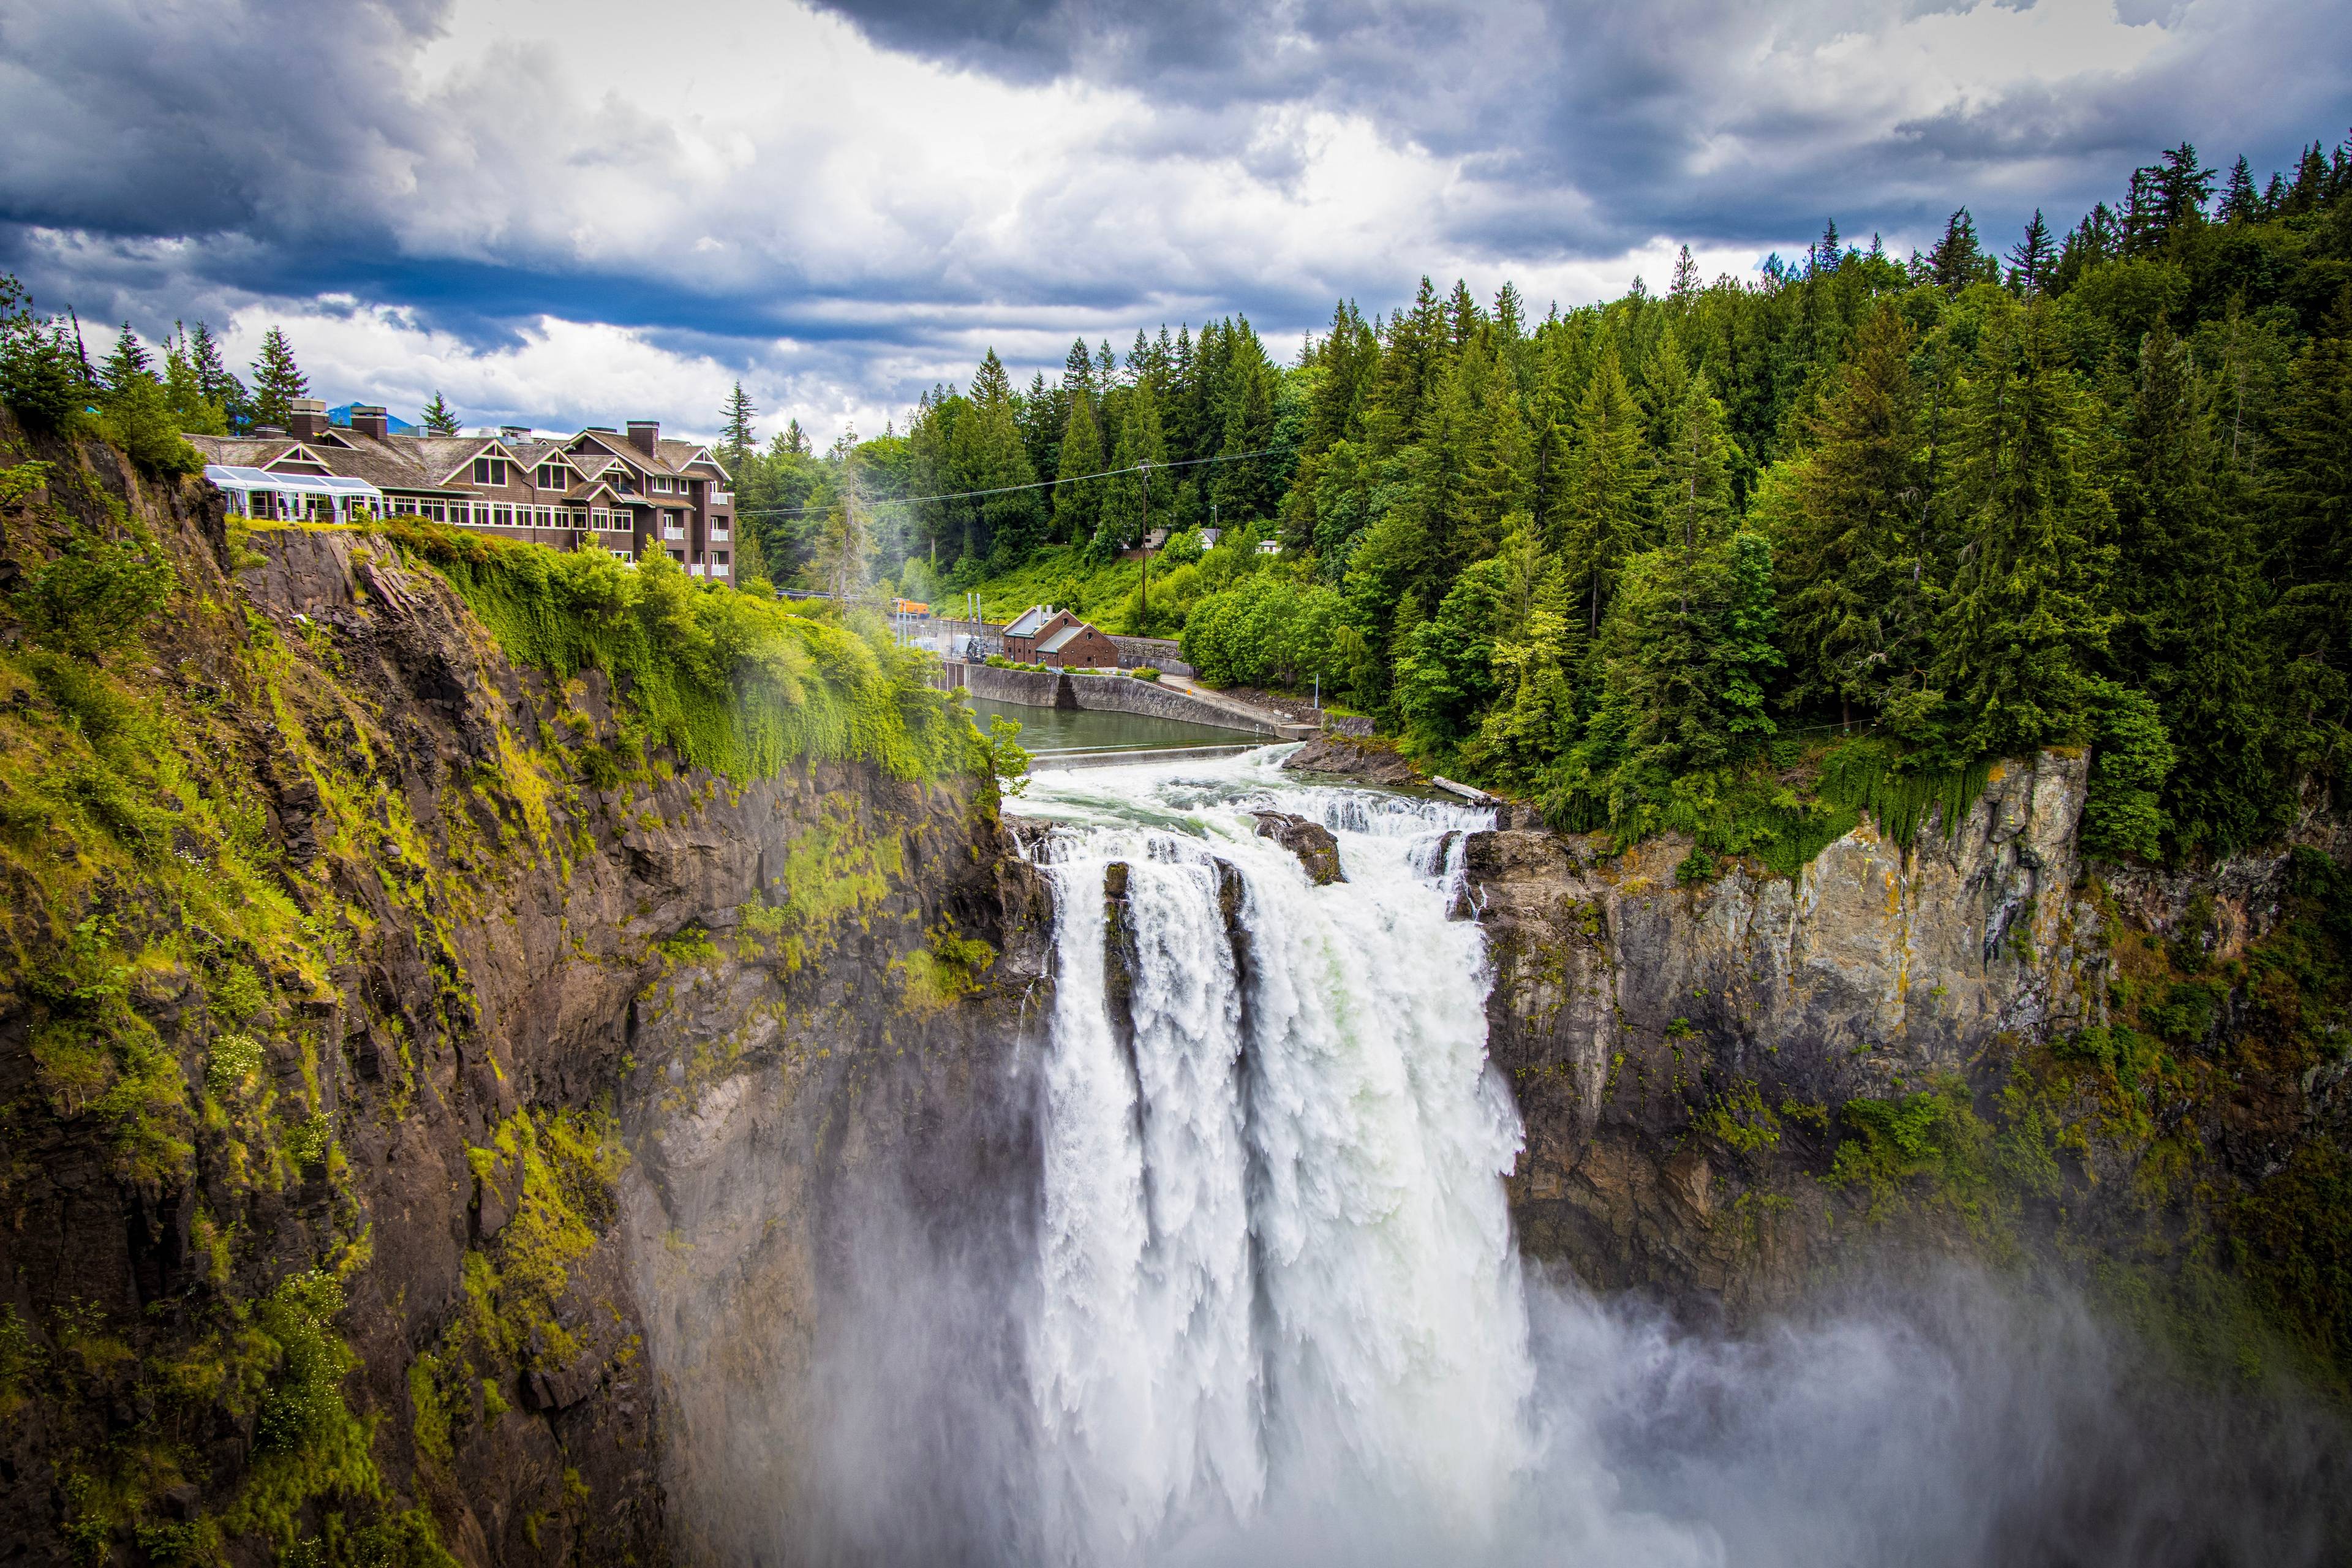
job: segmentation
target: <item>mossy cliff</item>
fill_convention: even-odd
[[[146,480],[108,448],[40,442],[0,422],[0,1562],[652,1563],[691,1539],[700,1456],[675,1413],[699,1396],[675,1314],[650,1324],[645,1292],[695,1247],[758,1262],[758,1287],[822,1324],[830,1215],[873,1156],[917,1134],[938,1181],[1019,1151],[960,1131],[1040,964],[1032,889],[1002,847],[989,748],[885,641],[650,568],[493,546],[439,530],[236,531],[201,482]],[[800,1120],[782,1156],[800,1180],[746,1240],[711,1212],[691,1156],[733,1106]]]
[[[1465,897],[1488,931],[1496,980],[1490,1002],[1490,1047],[1518,1095],[1528,1138],[1511,1187],[1524,1247],[1603,1287],[1635,1287],[1740,1320],[1787,1302],[1863,1262],[1953,1255],[2063,1275],[2198,1376],[2260,1384],[2275,1374],[2352,1393],[2352,887],[2342,831],[2315,813],[2281,850],[2173,875],[2084,860],[2079,847],[2087,772],[2082,756],[2053,752],[1994,766],[1968,799],[1932,805],[1896,840],[1867,814],[1792,874],[1731,858],[1693,872],[1689,840],[1668,836],[1621,851],[1605,837],[1517,828],[1471,837]]]

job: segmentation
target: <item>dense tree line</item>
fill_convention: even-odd
[[[2110,853],[2180,856],[2259,843],[2290,823],[2305,784],[2333,784],[2345,762],[2352,438],[2352,148],[2317,146],[2259,188],[2242,159],[2223,176],[2184,143],[2058,237],[2039,213],[2004,255],[1992,252],[1963,209],[1924,256],[1847,245],[1832,225],[1800,260],[1769,259],[1757,279],[1702,280],[1685,253],[1665,289],[1536,319],[1508,285],[1490,301],[1431,286],[1385,318],[1343,303],[1289,367],[1276,367],[1245,320],[1137,339],[1124,358],[1074,343],[1060,380],[1017,390],[992,353],[966,390],[927,394],[895,453],[897,493],[1001,492],[887,510],[879,552],[975,582],[1054,549],[1108,555],[1153,524],[1228,526],[1169,606],[1202,668],[1221,679],[1306,681],[1381,715],[1425,759],[1543,800],[1557,822],[1631,829],[1691,819],[1793,764],[1805,737],[1864,733],[1895,770],[1952,770],[2041,745],[2088,746],[2094,754],[2093,843]]]

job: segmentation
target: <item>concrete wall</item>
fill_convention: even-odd
[[[1127,677],[1074,676],[1066,679],[1080,709],[1133,713],[1218,727],[1272,738],[1278,733],[1271,724],[1253,722],[1226,708],[1213,705],[1178,689]]]
[[[1191,722],[1272,738],[1279,734],[1271,723],[1255,723],[1227,708],[1210,703],[1183,691],[1124,676],[1011,670],[974,662],[962,665],[967,689],[976,697],[1019,704],[1130,713]]]
[[[963,666],[966,687],[974,696],[1002,701],[1044,707],[1059,706],[1058,690],[1068,678],[1056,671],[1032,671],[1000,668],[982,663],[967,663]]]

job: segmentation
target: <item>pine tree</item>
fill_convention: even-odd
[[[455,411],[446,404],[437,388],[432,400],[422,412],[422,424],[425,434],[434,437],[456,437],[461,433],[461,427]],[[257,389],[260,385],[257,377]]]
[[[1099,524],[1103,479],[1095,478],[1105,467],[1092,402],[1082,388],[1070,400],[1067,425],[1061,443],[1060,466],[1054,499],[1054,538],[1065,543],[1082,543],[1091,539]]]
[[[2277,422],[2270,498],[2277,520],[2271,549],[2272,574],[2283,586],[2273,616],[2284,653],[2289,742],[2301,766],[2341,779],[2352,754],[2352,465],[2345,458],[2352,449],[2352,286],[2341,290],[2320,331],[2294,364],[2287,397]]]
[[[2121,617],[2112,642],[2123,679],[2152,697],[2178,761],[2162,790],[2163,812],[2144,814],[2142,829],[2126,836],[2126,847],[2151,856],[2168,818],[2175,851],[2246,847],[2276,826],[2282,797],[2271,774],[2258,632],[2256,560],[2244,488],[2220,460],[2210,404],[2189,350],[2160,316],[2141,347],[2139,383],[2127,417],[2124,470],[2116,493],[2119,549],[2114,588]]]
[[[290,343],[281,328],[273,324],[265,334],[258,356],[252,365],[251,417],[255,423],[285,426],[291,418],[291,400],[309,395],[309,383],[298,366]]]
[[[2043,744],[2089,740],[2095,690],[2091,669],[2104,655],[2113,618],[2095,599],[2111,563],[2109,498],[2084,464],[2095,418],[2076,382],[2050,303],[2039,299],[1988,312],[1979,373],[1968,392],[1956,446],[1956,494],[1969,542],[1937,620],[1929,679],[1946,705],[1932,731],[1948,758],[2016,755]]]
[[[1974,283],[1997,279],[1999,264],[1981,251],[1969,209],[1964,206],[1952,214],[1943,237],[1930,249],[1925,259],[1926,279],[1951,295]]]
[[[1172,497],[1166,466],[1167,457],[1157,404],[1148,381],[1140,381],[1128,390],[1127,405],[1102,501],[1096,542],[1097,552],[1107,555],[1132,546],[1141,540],[1154,517],[1165,519]]]
[[[1006,567],[1034,547],[1044,521],[1044,498],[1033,486],[1037,479],[1021,435],[1009,375],[992,347],[976,371],[964,415],[954,424],[949,450],[958,489],[998,491],[978,498],[966,548]]]
[[[127,320],[121,326],[117,342],[99,371],[100,384],[110,396],[121,396],[127,393],[134,380],[152,381],[152,358]]]
[[[1913,337],[1895,308],[1882,303],[1863,321],[1851,360],[1802,432],[1806,449],[1775,477],[1784,488],[1757,507],[1772,517],[1784,591],[1783,616],[1792,664],[1785,700],[1800,709],[1833,704],[1842,721],[1850,721],[1855,708],[1874,715],[1893,689],[1908,681],[1927,653],[1918,531],[1926,510],[1927,475],[1917,395],[1908,366]]]
[[[1612,816],[1653,827],[1674,778],[1740,762],[1770,737],[1776,727],[1764,710],[1767,684],[1780,662],[1770,548],[1761,534],[1744,531],[1698,552],[1686,552],[1674,543],[1641,553],[1628,562],[1605,635],[1603,704],[1622,754],[1610,783]]]
[[[226,435],[228,430],[225,409],[205,398],[192,341],[184,323],[175,323],[175,333],[165,342],[165,366],[163,380],[166,404],[176,429],[184,434]]]
[[[795,417],[789,419],[786,427],[773,439],[781,445],[783,452],[803,457],[810,455],[812,448],[811,440]]]
[[[740,483],[753,451],[756,436],[754,423],[758,411],[738,378],[728,400],[722,407],[722,435],[721,450],[730,477]]]
[[[229,431],[241,430],[253,423],[248,395],[242,382],[227,367],[220,346],[205,322],[199,320],[188,334],[188,352],[201,398],[221,409]]]
[[[2242,224],[2257,221],[2262,216],[2262,199],[2254,189],[2247,159],[2242,154],[2231,168],[2218,215],[2224,223]]]
[[[1583,593],[1588,631],[1597,631],[1623,561],[1641,546],[1648,521],[1649,470],[1638,411],[1626,384],[1615,347],[1606,349],[1577,406],[1573,442],[1561,493],[1555,548]]]
[[[2036,208],[2018,246],[2010,252],[2009,287],[2021,294],[2032,295],[2044,292],[2056,261],[2056,249],[2041,210]]]

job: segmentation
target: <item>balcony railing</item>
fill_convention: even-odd
[[[709,531],[709,538],[714,542],[729,542],[731,538],[730,531],[723,520],[713,520]]]
[[[731,508],[735,500],[734,491],[715,489],[709,492],[709,505],[713,508]]]
[[[689,565],[688,569],[690,575],[697,577],[702,577],[707,574],[708,569],[704,563],[696,563]]]
[[[671,542],[683,542],[687,536],[686,531],[683,526],[673,525],[664,527],[663,539]]]

